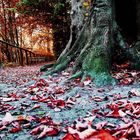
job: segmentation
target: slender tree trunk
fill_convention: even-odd
[[[9,39],[8,32],[7,29],[8,31],[7,23],[8,25],[7,18],[5,7],[6,7],[4,1],[2,0],[2,8],[3,12],[4,24],[4,41],[9,42]],[[9,63],[10,62],[11,62],[12,59],[8,48],[8,45],[6,44],[4,49],[3,49]]]
[[[15,30],[14,28],[15,35],[15,38],[16,46],[19,47],[19,35],[16,23],[16,20],[15,13],[13,13],[14,15],[13,19],[14,21],[14,26]],[[22,37],[22,32],[21,34],[21,39]],[[22,27],[21,26],[21,28],[22,28]]]
[[[5,41],[7,41],[7,25],[6,27],[7,23],[6,14],[5,9],[5,5],[3,0],[2,1],[2,8],[3,12],[4,24],[4,35],[5,39],[4,37]]]

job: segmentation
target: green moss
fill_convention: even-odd
[[[105,59],[106,58],[101,57],[97,57],[99,58],[95,58],[92,62],[91,65],[91,69],[92,69],[97,73],[107,72],[108,70],[108,66],[106,65],[108,65]]]
[[[87,75],[91,75],[90,76],[93,80],[94,83],[98,86],[111,85],[115,85],[116,83],[115,79],[112,78],[109,72],[109,63],[108,58],[104,56],[103,58],[103,56],[93,57],[94,55],[91,57],[93,58],[90,58],[84,62],[83,67],[86,72]],[[91,53],[93,54],[95,53]]]
[[[82,66],[84,70],[89,71],[95,71],[93,72],[98,73],[107,72],[109,69],[109,61],[108,57],[102,50],[102,48],[99,48],[95,50],[91,50],[90,54],[86,57]]]

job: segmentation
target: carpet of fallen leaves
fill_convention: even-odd
[[[113,87],[109,86],[107,87],[97,88],[88,76],[84,82],[79,77],[73,81],[65,81],[70,75],[71,69],[64,71],[60,74],[54,74],[45,78],[39,71],[40,65],[36,66],[30,66],[4,69],[0,71],[0,140],[36,140],[40,139],[49,140],[140,140],[140,88],[139,84],[140,73],[135,71],[130,71],[122,69],[117,72],[113,72],[112,74],[119,82],[117,86]]]

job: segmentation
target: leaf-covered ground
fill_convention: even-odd
[[[119,81],[118,85],[114,87],[109,86],[100,88],[97,88],[91,81],[89,76],[82,83],[80,78],[76,79],[73,81],[65,81],[70,76],[71,68],[59,74],[54,74],[45,78],[39,71],[40,65],[36,66],[31,66],[12,68],[6,68],[0,71],[0,138],[3,140],[35,140],[39,139],[50,140],[140,140],[140,82],[139,84],[140,73],[135,71],[128,71],[122,68],[112,74]]]

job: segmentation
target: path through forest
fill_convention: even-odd
[[[43,78],[46,76],[40,76],[43,74],[39,70],[41,65],[33,65],[35,66],[30,66],[11,68],[6,68],[0,71],[0,138],[3,140],[29,140],[45,138],[43,140],[93,140],[97,139],[104,140],[113,140],[117,139],[122,140],[123,138],[136,140],[140,140],[140,94],[139,79],[140,73],[133,71],[130,72],[125,70],[118,72],[114,73],[114,77],[120,80],[120,85],[114,87],[110,86],[103,87],[98,88],[91,82],[90,77],[87,77],[85,81],[81,82],[79,78],[71,82],[67,81],[64,85],[64,81],[70,76],[71,68],[59,74],[54,74],[46,79]]]

